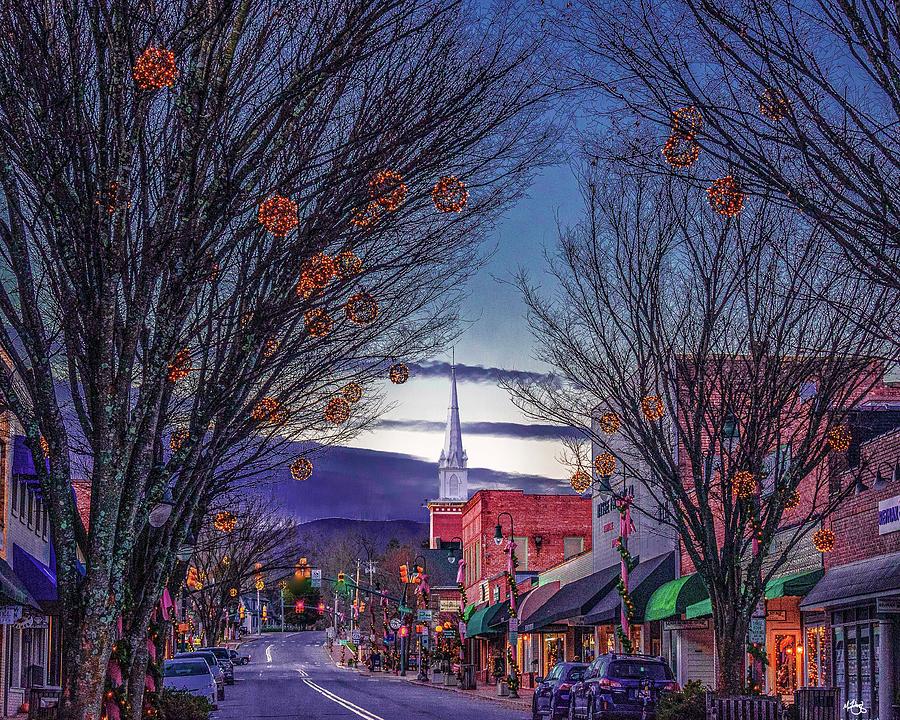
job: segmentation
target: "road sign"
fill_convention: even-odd
[[[359,644],[361,638],[361,634],[359,629],[354,629],[351,634],[351,639],[354,644]]]
[[[333,627],[330,627],[326,628],[326,637],[331,640],[335,639],[334,638],[334,629]]]
[[[429,609],[420,609],[417,611],[416,620],[418,622],[431,622],[433,617],[433,612]]]
[[[322,588],[322,569],[311,569],[311,588]]]
[[[395,631],[400,629],[402,625],[402,621],[398,618],[395,617],[390,620],[389,623],[390,628]]]

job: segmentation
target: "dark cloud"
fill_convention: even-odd
[[[559,381],[554,375],[533,372],[512,370],[476,365],[457,364],[455,367],[458,380],[465,382],[482,383],[495,385],[499,384],[501,380],[519,382],[550,382],[555,383]],[[450,363],[439,361],[430,361],[421,363],[414,363],[410,365],[411,374],[417,377],[449,377],[451,367]]]
[[[532,440],[548,440],[557,441],[563,438],[574,438],[583,437],[583,433],[577,429],[545,424],[527,424],[507,422],[471,422],[462,424],[463,435],[485,435],[508,438]],[[445,424],[441,422],[412,420],[384,420],[378,423],[378,430],[401,430],[425,432],[444,432]]]
[[[304,482],[294,481],[286,469],[276,473],[269,487],[261,486],[254,491],[262,495],[269,495],[273,504],[281,506],[302,521],[335,516],[371,520],[396,519],[427,520],[427,511],[422,505],[437,494],[437,464],[411,455],[357,448],[336,447],[322,450],[314,456],[315,469],[312,478]],[[470,495],[478,489],[523,489],[528,493],[559,493],[568,491],[567,482],[531,475],[517,474],[482,468],[469,468]]]

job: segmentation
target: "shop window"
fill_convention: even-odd
[[[13,516],[18,516],[19,503],[18,498],[19,478],[18,474],[13,474],[12,477],[11,512]]]
[[[516,555],[518,562],[518,571],[527,571],[529,568],[529,554],[528,541],[527,537],[515,537],[514,541],[516,545]]]
[[[28,491],[27,496],[27,525],[29,528],[33,528],[34,516],[34,494]]]
[[[28,496],[26,483],[20,480],[19,487],[19,513],[20,521],[24,524],[27,520],[27,506]]]
[[[35,518],[34,529],[36,534],[40,537],[43,519],[43,503],[42,499],[36,497],[34,502],[35,506]]]
[[[49,527],[49,511],[47,506],[45,503],[43,511],[42,534],[42,539],[47,540]]]
[[[8,631],[7,635],[8,641],[8,651],[7,662],[8,672],[7,679],[8,687],[22,687],[18,684],[21,678],[21,669],[20,643],[22,631],[14,626],[8,626]]]
[[[805,658],[807,670],[807,677],[806,684],[811,687],[825,687],[829,685],[830,655],[828,644],[828,634],[823,626],[806,627],[806,647]]]

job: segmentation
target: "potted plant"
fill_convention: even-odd
[[[491,653],[492,674],[497,685],[497,692],[498,696],[508,696],[508,687],[504,677],[505,673],[504,662],[503,658],[495,652]]]

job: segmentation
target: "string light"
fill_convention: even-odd
[[[849,429],[846,425],[837,425],[829,430],[827,434],[827,441],[832,450],[839,452],[844,452],[849,449],[852,439],[852,435]]]
[[[280,346],[279,341],[273,338],[270,338],[265,341],[262,352],[264,358],[271,358],[278,350]]]
[[[641,408],[644,415],[647,420],[652,422],[658,420],[663,417],[665,411],[662,401],[659,396],[653,395],[647,395],[641,399]]]
[[[598,423],[602,431],[607,434],[613,434],[618,431],[620,424],[620,419],[616,412],[611,411],[603,413],[600,417]]]
[[[48,460],[50,456],[50,448],[49,443],[44,435],[41,435],[39,439],[39,443],[43,457]]]
[[[174,53],[170,50],[150,46],[145,49],[136,61],[132,72],[134,81],[141,90],[155,90],[173,86],[178,73]]]
[[[369,190],[371,199],[376,202],[387,211],[395,211],[404,202],[407,192],[407,187],[399,173],[393,170],[382,170],[375,174],[369,182]]]
[[[183,348],[176,353],[174,358],[168,363],[168,372],[167,377],[170,382],[176,382],[187,377],[192,370],[191,352],[187,349]]]
[[[575,492],[581,494],[585,492],[592,485],[592,480],[591,475],[579,468],[571,477],[570,484]]]
[[[768,119],[775,122],[781,121],[787,116],[789,109],[789,103],[784,93],[775,88],[767,88],[762,93],[759,100],[759,110],[762,115]]]
[[[233,587],[229,589],[229,594],[231,598],[236,598],[238,594],[238,589]]]
[[[757,484],[753,473],[747,470],[740,470],[734,474],[732,481],[732,488],[735,494],[740,500],[745,501],[750,500],[756,492]]]
[[[696,135],[702,127],[703,119],[701,112],[694,106],[686,106],[675,109],[672,114],[672,131],[684,137],[692,137]]]
[[[734,217],[742,211],[744,205],[745,195],[740,189],[739,185],[733,176],[729,175],[714,181],[707,191],[708,201],[713,210],[724,217]]]
[[[256,422],[272,424],[281,424],[286,418],[287,412],[282,405],[277,399],[270,397],[263,397],[254,407],[251,413],[251,418]]]
[[[662,154],[667,162],[673,167],[681,169],[689,167],[695,163],[699,157],[700,151],[700,145],[694,137],[687,137],[673,132],[666,141],[662,149]]]
[[[328,255],[320,252],[308,259],[301,269],[300,278],[296,286],[296,293],[299,297],[307,299],[317,291],[324,289],[328,284],[338,273],[338,265],[335,259]]]
[[[351,212],[351,222],[356,226],[360,228],[368,228],[375,224],[380,218],[383,211],[382,206],[375,200],[369,202],[362,208],[354,208]]]
[[[343,250],[335,258],[337,273],[342,279],[348,279],[353,277],[361,272],[363,264],[361,259],[351,250]]]
[[[314,308],[306,311],[304,318],[306,331],[313,337],[323,337],[327,335],[331,332],[333,326],[333,322],[330,316],[322,309]]]
[[[468,192],[464,183],[454,176],[442,176],[437,182],[432,191],[432,200],[437,210],[444,213],[453,212],[459,212],[466,206],[468,199]]]
[[[297,203],[289,198],[275,194],[263,201],[258,208],[258,220],[263,227],[276,237],[283,237],[299,224]]]
[[[215,515],[213,524],[215,529],[224,533],[230,533],[236,528],[237,518],[233,512],[229,511],[220,511]]]
[[[395,363],[389,367],[389,377],[391,382],[395,384],[404,384],[409,378],[409,368],[403,363]]]
[[[325,419],[332,424],[336,425],[340,425],[344,423],[349,419],[351,410],[349,402],[341,396],[330,399],[325,408],[324,413]]]
[[[784,503],[785,509],[793,509],[799,506],[801,500],[801,496],[799,491],[795,489],[788,495]]]
[[[836,541],[835,533],[830,528],[822,528],[813,533],[813,544],[816,550],[822,553],[830,552],[834,549]]]
[[[170,435],[169,444],[170,448],[173,453],[177,453],[184,444],[184,443],[188,441],[190,437],[189,431],[185,428],[176,428]]]
[[[358,325],[367,325],[372,323],[377,318],[378,310],[378,304],[372,295],[367,292],[360,292],[351,296],[347,301],[345,305],[345,312],[348,319]]]
[[[342,388],[341,393],[344,398],[348,403],[355,404],[362,398],[363,392],[362,386],[356,382],[350,382]]]
[[[303,481],[307,480],[311,477],[313,470],[313,463],[308,459],[304,457],[298,457],[290,464],[290,471],[293,478],[298,481]]]
[[[594,462],[594,466],[598,474],[603,477],[609,477],[614,473],[616,466],[616,459],[609,451],[596,455]]]

